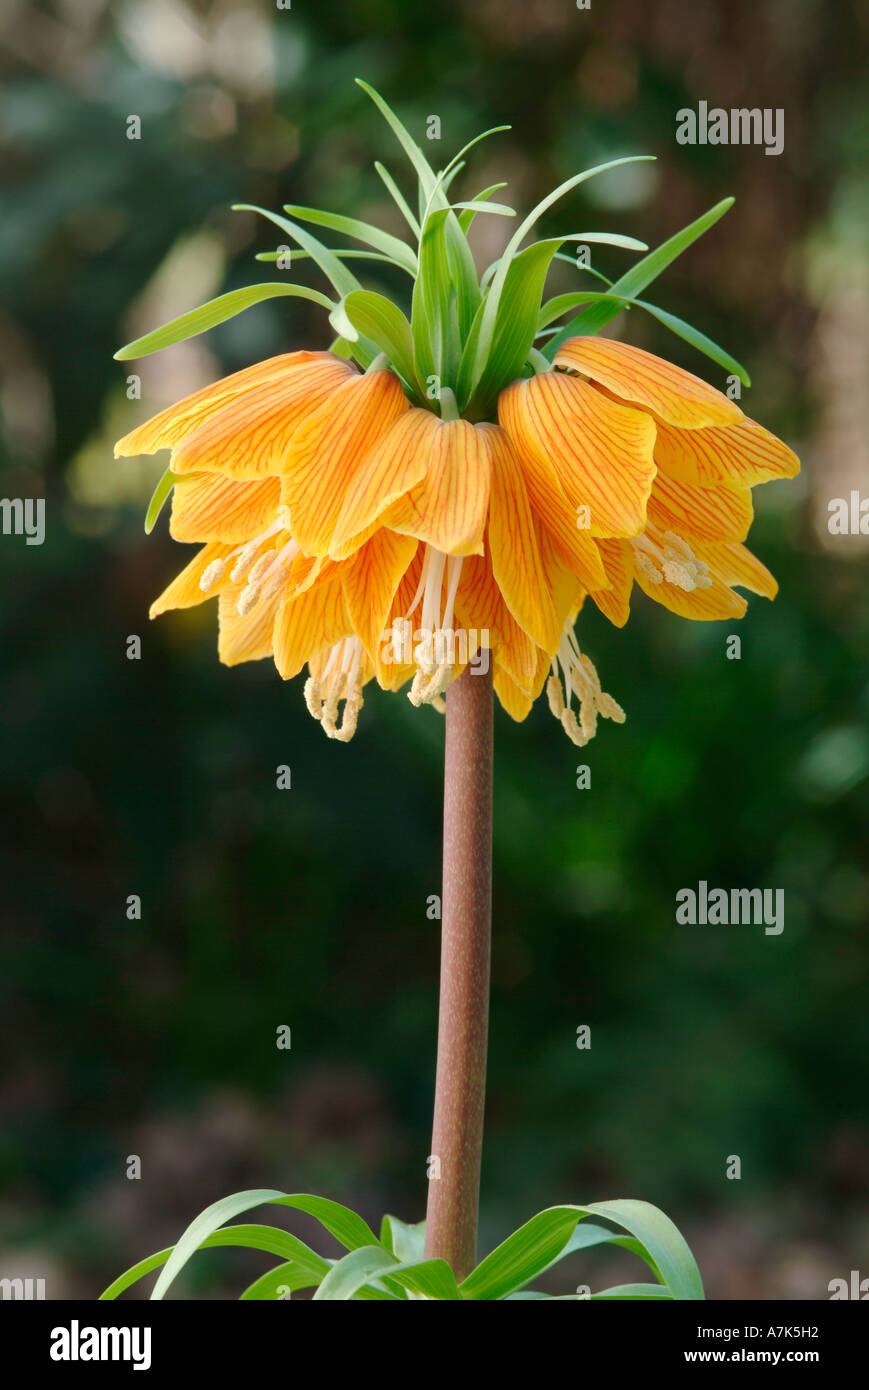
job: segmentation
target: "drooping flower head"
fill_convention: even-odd
[[[308,668],[304,699],[329,737],[351,738],[369,680],[442,710],[449,685],[463,669],[491,670],[499,699],[512,718],[523,719],[545,686],[550,709],[578,746],[594,736],[598,717],[625,719],[576,637],[576,619],[587,597],[618,627],[627,621],[633,585],[680,616],[703,620],[739,617],[747,605],[737,586],[773,598],[776,581],[743,544],[752,520],[751,487],[799,471],[795,454],[707,382],[636,347],[595,335],[630,304],[645,309],[747,384],[744,369],[709,339],[638,296],[662,269],[729,208],[727,199],[602,290],[582,289],[544,301],[546,275],[561,246],[573,240],[645,251],[643,244],[612,233],[574,233],[521,247],[540,215],[571,187],[628,159],[584,171],[555,190],[521,223],[499,260],[479,277],[466,236],[477,214],[516,216],[487,189],[470,202],[450,202],[449,190],[465,149],[437,176],[403,126],[374,90],[364,85],[409,154],[418,179],[418,218],[387,173],[377,166],[410,228],[412,243],[350,218],[289,206],[290,217],[264,212],[323,271],[337,297],[283,281],[229,293],[121,350],[120,358],[140,356],[201,331],[270,296],[296,294],[326,306],[337,336],[328,352],[293,352],[258,363],[188,397],[127,434],[115,447],[118,455],[172,451],[145,523],[149,530],[171,490],[171,534],[202,547],[151,608],[151,615],[218,597],[220,659],[229,664],[271,656],[285,680]],[[410,318],[386,295],[363,288],[346,261],[365,254],[403,269],[411,279]],[[338,228],[371,251],[330,250],[294,219]]]

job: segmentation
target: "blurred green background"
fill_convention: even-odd
[[[752,546],[782,583],[776,603],[754,598],[741,625],[684,623],[639,596],[625,631],[583,612],[579,638],[629,716],[578,756],[541,703],[524,726],[497,716],[495,942],[482,1242],[489,1247],[543,1204],[630,1195],[663,1204],[693,1240],[712,1298],[827,1298],[827,1282],[869,1262],[869,1018],[866,1007],[869,781],[867,538],[828,535],[827,502],[869,486],[868,6],[815,0],[620,0],[579,11],[571,0],[360,0],[352,5],[180,0],[10,2],[0,20],[3,73],[0,357],[5,496],[47,498],[45,545],[2,536],[3,1079],[0,1088],[0,1272],[47,1277],[49,1297],[93,1297],[118,1270],[165,1244],[210,1200],[247,1185],[318,1191],[378,1216],[422,1217],[433,1083],[438,939],[425,899],[439,890],[442,723],[435,713],[372,691],[353,744],[329,744],[304,709],[300,680],[285,688],[269,662],[230,670],[217,665],[213,606],[147,623],[147,607],[185,558],[162,522],[146,540],[141,515],[166,458],[113,462],[110,444],[137,420],[220,374],[276,352],[330,342],[325,315],[307,303],[274,300],[203,337],[133,365],[111,360],[118,344],[224,289],[274,277],[252,259],[279,239],[231,202],[316,204],[403,230],[371,164],[381,158],[408,189],[402,157],[353,76],[375,83],[423,142],[429,114],[441,117],[442,141],[425,147],[436,166],[487,125],[514,127],[481,147],[457,185],[464,197],[501,178],[521,210],[582,167],[626,153],[655,153],[659,162],[580,189],[541,224],[542,233],[601,226],[657,243],[728,193],[737,206],[655,285],[654,299],[722,341],[752,372],[741,404],[802,454],[801,479],[759,488]],[[674,893],[698,883],[785,889],[785,931],[675,925]],[[676,110],[699,103],[784,109],[785,150],[675,144]],[[233,1297],[263,1261],[218,1250],[199,1257],[178,1296]],[[725,387],[721,370],[635,311],[614,330]],[[486,265],[506,238],[502,219],[478,218],[476,252]],[[618,275],[631,257],[602,247],[596,265]],[[742,661],[724,659],[729,631],[742,633]],[[142,403],[126,399],[129,368],[141,373]],[[142,660],[125,659],[127,635],[143,636]],[[292,766],[292,791],[274,788],[279,763]],[[608,1256],[593,1267],[607,1283],[622,1267]],[[592,790],[576,790],[577,763],[592,767]],[[292,1051],[275,1049],[277,1025],[291,1025]],[[142,896],[142,921],[124,915],[131,893]],[[591,1025],[592,1049],[577,1051],[576,1028]],[[742,1157],[741,1180],[724,1177],[729,1154]],[[142,1156],[141,1180],[125,1177],[130,1154]],[[141,140],[125,138],[129,115],[141,117]],[[561,265],[555,288],[572,288],[577,276]],[[320,284],[308,261],[292,277]]]

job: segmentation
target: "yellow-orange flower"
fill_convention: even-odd
[[[523,719],[546,684],[550,708],[578,745],[592,737],[598,716],[625,718],[577,644],[573,624],[587,594],[617,626],[626,622],[633,583],[676,613],[699,620],[738,616],[746,607],[734,584],[773,597],[776,581],[742,544],[752,519],[750,487],[769,478],[791,476],[800,466],[791,451],[705,382],[641,350],[607,340],[577,337],[556,352],[552,370],[515,381],[499,394],[497,424],[443,418],[409,403],[397,375],[376,365],[364,375],[331,353],[294,353],[268,360],[200,391],[131,432],[115,448],[119,455],[170,449],[175,482],[170,529],[176,539],[205,546],[153,605],[152,615],[219,596],[219,658],[229,664],[271,655],[284,679],[308,665],[307,704],[332,737],[351,736],[367,680],[395,690],[411,679],[410,699],[440,707],[448,683],[467,665],[493,663],[495,689],[512,718]]]

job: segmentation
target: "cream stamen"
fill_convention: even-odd
[[[355,732],[359,710],[363,707],[362,682],[358,673],[364,654],[361,642],[355,637],[346,637],[333,646],[321,675],[317,678],[311,676],[306,683],[304,693],[308,710],[322,725],[327,736],[343,742],[349,741]],[[344,705],[340,726],[338,722],[339,704],[343,701]]]
[[[408,697],[413,705],[433,704],[440,709],[443,705],[442,697],[455,673],[454,607],[463,561],[463,557],[451,556],[427,544],[418,589],[405,617],[393,623],[393,650],[397,651],[397,641],[407,642],[410,618],[421,601],[420,629],[421,639],[412,652],[417,668]],[[446,599],[442,606],[445,574],[446,578]]]
[[[672,531],[661,532],[648,524],[645,533],[630,540],[636,564],[645,578],[654,584],[660,584],[665,580],[687,592],[710,587],[712,583],[707,563],[697,559],[685,540]]]
[[[625,713],[613,698],[602,690],[599,678],[593,663],[580,651],[573,627],[566,624],[558,651],[552,662],[552,673],[547,682],[547,696],[551,712],[558,719],[571,741],[581,748],[595,735],[599,715],[620,723],[625,721]],[[579,706],[578,719],[571,706],[571,699],[575,695]]]

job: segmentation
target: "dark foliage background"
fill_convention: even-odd
[[[869,1217],[866,976],[869,785],[866,541],[826,533],[827,501],[868,486],[867,4],[597,0],[584,12],[565,0],[368,0],[346,5],[131,0],[10,4],[4,9],[0,253],[4,495],[47,497],[46,544],[1,537],[3,899],[2,1270],[48,1277],[49,1295],[91,1297],[123,1266],[170,1241],[207,1202],[244,1185],[324,1192],[377,1219],[384,1209],[415,1221],[423,1212],[436,1024],[437,924],[426,919],[426,896],[438,891],[442,722],[401,699],[372,693],[351,746],[329,744],[267,662],[229,671],[217,665],[211,607],[146,624],[147,605],[182,562],[162,523],[146,541],[140,517],[163,461],[112,461],[111,442],[138,418],[221,373],[282,349],[330,341],[321,311],[289,300],[258,308],[207,336],[141,363],[143,404],[130,403],[117,344],[221,290],[273,275],[251,259],[277,240],[231,202],[316,204],[401,227],[371,165],[379,157],[407,184],[399,153],[352,77],[373,81],[422,140],[429,113],[442,118],[439,163],[483,127],[510,122],[514,130],[482,146],[460,185],[466,197],[500,177],[520,209],[581,167],[624,153],[654,152],[658,165],[568,200],[542,227],[613,226],[656,244],[724,195],[737,194],[736,208],[657,283],[654,297],[728,345],[754,377],[742,404],[802,453],[802,479],[759,489],[753,546],[782,582],[776,603],[754,600],[741,626],[743,660],[725,660],[725,625],[685,624],[640,598],[623,633],[584,612],[580,638],[630,717],[623,728],[606,725],[581,759],[541,705],[522,727],[498,716],[494,983],[482,1238],[488,1248],[542,1204],[631,1194],[662,1204],[691,1236],[713,1297],[827,1297],[827,1280],[866,1266]],[[712,885],[784,887],[785,932],[675,925],[674,893],[702,878]],[[785,151],[675,144],[675,111],[699,103],[784,108]],[[205,1254],[178,1293],[231,1298],[261,1261]],[[724,386],[721,371],[635,312],[617,331]],[[478,219],[481,264],[497,255],[500,219]],[[602,249],[600,267],[619,274],[630,258]],[[292,791],[275,790],[277,764],[292,765]],[[577,762],[591,765],[592,790],[575,789]],[[292,1026],[292,1051],[275,1049],[277,1025]],[[727,1156],[742,1156],[742,1180],[725,1180]],[[126,660],[126,638],[142,635],[142,660]],[[141,922],[125,919],[130,893],[143,901]],[[142,1156],[142,1180],[125,1177],[129,1154]],[[591,1051],[574,1046],[581,1023],[592,1025]],[[125,138],[128,115],[141,116],[142,140]]]

